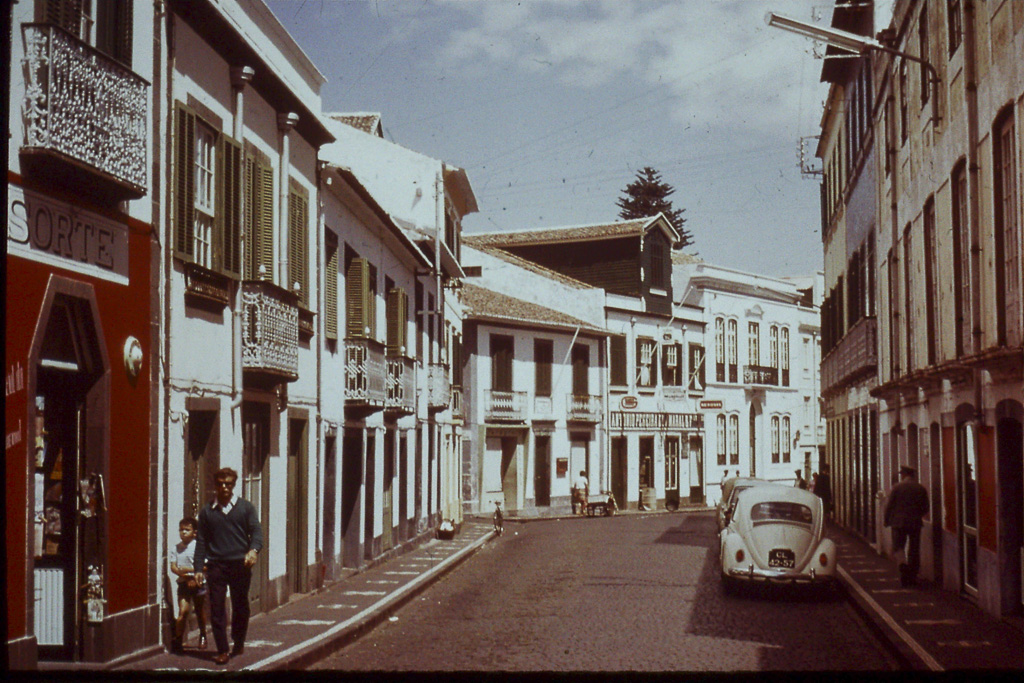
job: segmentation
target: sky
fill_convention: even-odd
[[[641,168],[651,165],[676,192],[668,198],[682,210],[694,241],[687,250],[716,265],[776,277],[805,276],[823,268],[818,178],[800,173],[800,139],[818,135],[827,88],[820,82],[820,47],[809,40],[765,25],[768,10],[828,26],[833,4],[827,0],[521,0],[268,0],[267,4],[328,81],[321,92],[324,111],[380,112],[386,139],[466,170],[480,209],[463,220],[465,233],[577,225],[618,220],[616,201]],[[814,154],[816,139],[805,141],[806,166],[821,166]]]

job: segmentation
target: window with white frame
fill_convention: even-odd
[[[717,458],[717,464],[724,467],[727,463],[726,450],[726,417],[723,413],[717,416],[716,424]]]
[[[739,419],[738,415],[729,415],[729,422],[728,434],[729,442],[729,452],[730,464],[739,465]]]
[[[725,382],[725,376],[726,357],[725,324],[725,319],[718,316],[715,320],[715,358],[716,362],[715,375],[716,382]]]
[[[760,366],[759,330],[759,324],[756,322],[748,322],[748,363],[752,366]]]
[[[770,425],[771,463],[780,463],[780,421],[778,416],[771,416]]]
[[[734,383],[738,381],[738,322],[734,319],[729,319],[727,325],[726,351],[729,365],[729,377],[728,381]]]
[[[195,263],[207,268],[213,268],[213,235],[216,210],[216,188],[215,177],[216,167],[216,135],[204,125],[200,124],[195,127],[195,155],[194,159],[195,181],[193,223],[194,257]]]
[[[780,330],[779,353],[779,357],[781,372],[781,382],[782,386],[789,386],[790,355],[789,346],[790,337],[788,327],[782,327]]]
[[[782,462],[787,463],[791,461],[790,423],[790,416],[783,416],[781,420],[781,431],[780,436],[782,456]]]
[[[639,338],[637,341],[637,353],[636,357],[637,365],[637,385],[640,387],[653,387],[657,384],[656,361],[656,345],[655,340],[647,338]]]
[[[679,468],[680,440],[678,436],[665,436],[665,486],[667,490],[679,489]]]
[[[769,329],[769,363],[770,367],[778,369],[779,367],[779,328],[775,325],[771,325]]]

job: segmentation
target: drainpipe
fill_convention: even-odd
[[[243,399],[242,390],[243,386],[242,353],[242,329],[243,305],[241,280],[236,285],[234,306],[232,316],[232,359],[233,363],[231,412],[239,408]],[[244,99],[243,94],[246,84],[251,81],[255,73],[252,67],[243,66],[231,68],[231,80],[235,93],[235,107],[233,125],[233,138],[241,143],[243,139],[244,123]],[[240,231],[239,253],[243,260],[245,253],[245,229]],[[241,215],[245,216],[246,206],[246,192],[241,192]]]
[[[980,174],[979,149],[980,144],[977,85],[977,45],[976,41],[977,11],[975,0],[967,0],[964,4],[964,67],[966,82],[965,88],[968,138],[967,142],[970,222],[971,228],[971,252],[970,256],[973,354],[979,354],[982,349],[981,287],[981,215],[980,198],[982,187]],[[984,423],[982,380],[982,371],[977,367],[972,370],[975,395],[975,412],[979,427]]]
[[[323,174],[326,164],[318,161],[316,165],[317,208],[316,269],[316,288],[318,309],[321,313],[317,318],[316,369],[316,429],[317,433],[316,478],[315,533],[315,556],[318,567],[317,585],[321,588],[325,571],[325,559],[323,555],[321,543],[321,511],[323,496],[321,488],[321,474],[324,455],[324,426],[322,412],[322,371],[325,324],[323,312],[326,308],[325,293],[322,284],[322,270],[320,266],[324,253],[323,247],[326,227],[323,194]]]
[[[444,309],[441,261],[441,234],[445,224],[445,197],[443,189],[443,174],[444,164],[437,173],[435,181],[435,232],[434,265],[436,288],[435,310],[431,312],[435,332],[434,337],[435,345],[441,345],[444,332],[441,313]],[[441,453],[443,441],[437,427],[436,412],[433,420],[429,420],[429,378],[428,381],[428,427],[434,435],[435,449],[435,456],[438,470],[437,503],[437,511],[441,512],[443,504],[440,485],[441,463]],[[428,359],[433,357],[434,349],[428,350]],[[438,348],[438,364],[440,361],[440,349]],[[428,379],[430,373],[428,361]]]
[[[288,199],[290,164],[290,132],[298,122],[299,118],[298,114],[290,112],[277,114],[277,120],[278,128],[281,133],[281,158],[279,172],[279,235],[288,235],[289,215]],[[278,277],[277,281],[286,291],[293,291],[292,284],[288,282],[289,276],[288,267],[289,267],[287,239],[278,239]]]
[[[160,481],[160,517],[155,534],[160,549],[158,566],[160,570],[167,566],[167,541],[169,506],[170,409],[171,397],[170,374],[171,322],[171,274],[173,270],[172,248],[173,238],[173,226],[171,220],[165,220],[166,232],[162,246],[163,266],[162,296],[163,304],[161,319],[162,337],[161,366],[163,385],[162,433],[163,447],[159,472]],[[160,31],[160,19],[165,18],[167,35],[165,64],[166,72],[166,112],[173,112],[173,75],[175,52],[174,16],[162,2],[154,3],[155,21],[154,44]],[[163,176],[157,173],[163,161],[160,153],[160,149],[173,150],[172,132],[173,126],[169,124],[164,128],[164,145],[154,144],[154,171],[153,196],[160,196],[166,191],[161,181]],[[158,140],[163,121],[163,113],[160,108],[160,88],[154,83],[154,110],[153,114],[154,136]],[[157,580],[158,599],[163,615],[165,606],[164,581]],[[160,73],[159,60],[163,53],[154,45],[154,81]],[[153,209],[158,217],[163,214],[162,206],[157,206]],[[165,630],[161,619],[161,641]],[[165,205],[170,211],[170,202]]]

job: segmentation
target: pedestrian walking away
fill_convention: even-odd
[[[572,493],[573,509],[573,513],[576,514],[577,504],[579,507],[579,514],[586,515],[588,501],[589,487],[589,483],[585,471],[581,470],[578,477],[574,480]]]
[[[500,502],[495,501],[496,510],[493,514],[493,523],[494,531],[500,536],[503,532],[503,514],[500,506]]]
[[[795,486],[801,489],[808,490],[808,482],[803,478],[802,471],[798,469],[795,471],[796,477],[795,482]]]
[[[900,481],[892,490],[887,501],[884,514],[884,525],[891,528],[894,555],[899,565],[901,584],[906,587],[915,585],[920,565],[920,539],[923,517],[928,513],[929,505],[927,489],[915,480],[916,470],[908,466],[901,466],[900,471]]]
[[[198,521],[190,516],[179,521],[179,534],[181,542],[171,548],[169,554],[170,570],[177,578],[178,617],[175,621],[171,650],[176,653],[181,651],[190,613],[195,612],[199,628],[198,649],[207,648],[205,603],[206,587],[200,586],[196,579],[194,560],[198,527]]]
[[[226,664],[230,658],[243,653],[250,612],[249,591],[253,567],[263,546],[263,535],[255,506],[233,493],[239,475],[232,468],[224,468],[215,473],[216,499],[201,510],[199,517],[199,526],[195,557],[195,567],[204,569],[195,573],[200,584],[207,581],[212,631],[218,652],[214,660],[218,664]],[[232,646],[229,653],[226,626],[226,593],[229,588],[231,593],[232,610],[231,629]]]
[[[820,472],[815,480],[814,493],[821,498],[827,518],[831,516],[832,508],[832,494],[831,483],[828,464],[823,464]]]

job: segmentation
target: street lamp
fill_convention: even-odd
[[[938,88],[940,81],[937,70],[927,61],[920,57],[895,50],[884,45],[877,40],[869,37],[829,27],[824,27],[801,21],[769,11],[764,17],[768,26],[788,31],[809,38],[822,41],[834,47],[857,54],[862,54],[873,50],[883,52],[916,62],[928,70],[933,91],[932,104],[932,123],[936,126],[941,119],[938,113]]]

